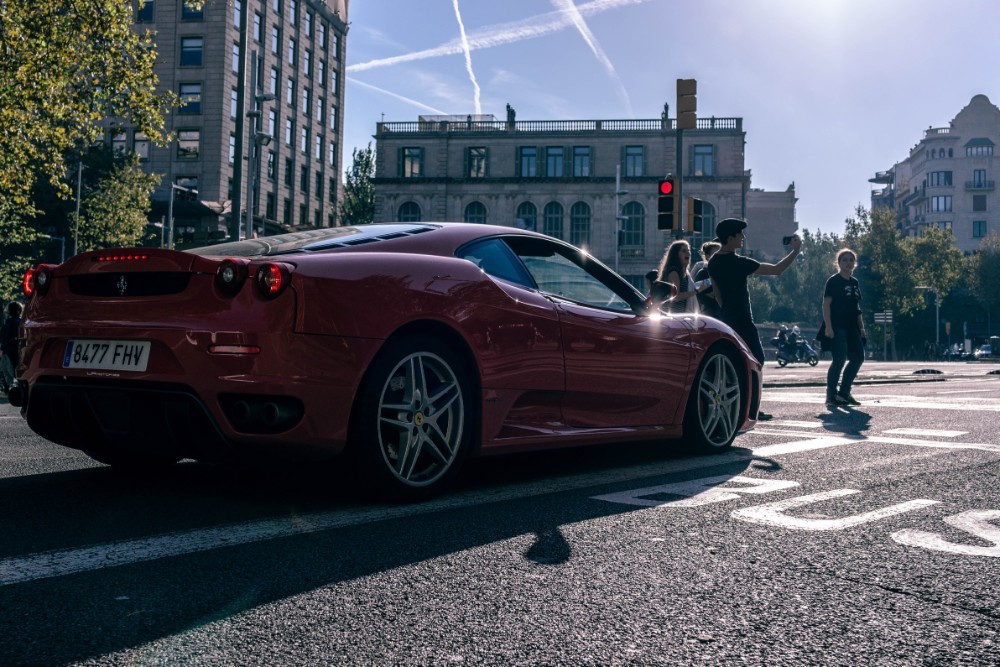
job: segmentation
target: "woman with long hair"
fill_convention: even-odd
[[[853,276],[857,262],[857,255],[852,249],[843,248],[836,255],[837,272],[827,280],[823,300],[823,317],[825,333],[833,359],[827,375],[826,405],[831,407],[861,404],[851,394],[852,385],[864,360],[864,348],[867,336],[860,309],[861,293],[858,280]]]
[[[658,271],[659,280],[673,285],[676,289],[676,296],[665,303],[665,308],[668,312],[677,313],[698,313],[698,308],[696,284],[690,273],[691,250],[689,242],[683,240],[676,240],[670,244],[661,260]]]

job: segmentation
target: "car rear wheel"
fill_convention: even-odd
[[[353,433],[361,463],[373,477],[379,492],[397,500],[414,501],[438,494],[454,479],[469,449],[474,426],[470,416],[473,402],[470,381],[463,369],[462,359],[444,344],[424,335],[394,343],[380,354],[367,373],[361,389]]]
[[[719,451],[729,447],[735,438],[741,421],[743,399],[739,376],[732,360],[722,349],[709,351],[698,370],[690,396],[685,416],[684,431],[685,439],[699,449],[709,451]]]

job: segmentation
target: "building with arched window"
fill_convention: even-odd
[[[503,122],[491,116],[422,116],[415,122],[380,122],[376,126],[375,221],[402,220],[404,214],[425,221],[468,221],[532,229],[583,247],[641,288],[645,272],[655,267],[674,232],[657,228],[658,181],[668,173],[678,172],[677,137],[673,119],[549,121],[516,121],[512,115]],[[745,134],[741,118],[699,118],[696,129],[683,131],[680,166],[682,195],[701,198],[702,231],[684,234],[696,249],[714,236],[714,224],[723,217],[746,217],[754,227],[746,252],[766,259],[784,255],[781,238],[796,231],[794,186],[784,192],[768,193],[750,188],[750,173],[744,165]]]

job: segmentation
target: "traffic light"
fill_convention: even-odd
[[[704,201],[694,197],[686,197],[686,209],[685,230],[690,233],[700,233],[703,228],[703,221]]]
[[[677,79],[677,129],[681,130],[686,129],[696,129],[697,112],[697,101],[696,97],[697,89],[697,83],[695,79]]]
[[[674,186],[674,179],[670,174],[667,177],[659,181],[658,187],[657,216],[657,228],[660,230],[667,230],[674,229],[674,213],[675,209]]]

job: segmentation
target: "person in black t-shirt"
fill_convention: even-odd
[[[851,394],[852,385],[864,360],[864,348],[867,337],[860,309],[861,293],[859,283],[853,276],[858,256],[853,251],[845,247],[836,254],[837,272],[827,280],[824,292],[823,305],[824,327],[833,359],[827,375],[826,403],[828,407],[861,404]]]
[[[0,330],[0,374],[0,387],[4,392],[8,392],[13,383],[17,366],[19,362],[18,331],[21,321],[22,305],[15,301],[11,301],[7,308],[7,316]]]
[[[720,250],[714,254],[709,262],[709,271],[712,282],[713,295],[720,306],[722,320],[732,328],[745,342],[763,367],[765,356],[753,318],[748,289],[748,278],[752,275],[780,275],[789,267],[800,252],[802,241],[798,235],[792,236],[791,251],[776,264],[764,263],[736,253],[744,245],[746,224],[744,220],[728,217],[717,224],[715,241],[721,244]],[[759,411],[756,419],[765,420],[771,419],[771,414]]]

